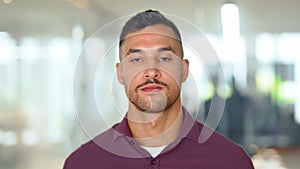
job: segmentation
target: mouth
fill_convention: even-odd
[[[162,90],[164,88],[158,85],[148,85],[143,87],[140,89],[144,92],[158,92]]]

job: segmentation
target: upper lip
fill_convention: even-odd
[[[146,85],[142,87],[141,86],[141,90],[154,89],[160,89],[164,88],[160,85],[154,84],[150,84]]]

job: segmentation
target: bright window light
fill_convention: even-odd
[[[25,145],[29,146],[33,146],[33,145],[37,144],[38,140],[38,138],[36,132],[32,130],[28,129],[26,129],[22,134],[22,140],[24,144]]]
[[[63,61],[65,59],[69,58],[71,55],[71,43],[68,39],[60,38],[55,38],[50,42],[48,50],[49,50],[49,58],[58,61]]]
[[[82,27],[83,26],[77,25],[73,27],[72,32],[72,38],[76,40],[82,41],[84,37],[84,31]]]
[[[232,73],[237,83],[240,87],[245,87],[247,84],[247,79],[245,78],[247,73],[247,63],[246,50],[245,43],[243,43],[242,39],[240,36],[240,25],[239,10],[237,5],[233,3],[227,3],[222,5],[221,10],[222,27],[223,31],[223,38],[224,42],[223,47],[223,52],[222,57],[225,58],[226,62],[229,62],[233,68],[233,72]]]
[[[239,15],[239,11],[238,6],[232,3],[225,3],[227,4],[222,5],[221,10],[222,26],[224,39],[227,41],[235,41],[239,40],[240,34],[240,28]]]
[[[263,33],[265,34],[261,34],[256,38],[255,47],[255,54],[256,58],[259,63],[268,64],[274,63],[275,59],[276,43],[275,45],[276,40],[275,36],[271,34],[269,34]]]
[[[278,38],[278,49],[277,47],[278,56],[277,60],[281,63],[293,64],[300,54],[299,48],[300,40],[300,34],[298,33],[283,33],[285,34],[281,34]]]
[[[226,58],[230,58],[226,60],[231,60],[236,59],[239,55],[239,50],[236,49],[240,49],[240,31],[239,12],[238,8],[235,4],[231,3],[228,3],[223,5],[222,4],[221,11],[222,24],[224,43],[224,54]]]
[[[16,42],[10,37],[9,33],[0,31],[0,63],[6,63],[13,60],[14,59],[16,59]]]
[[[3,133],[3,137],[2,144],[6,146],[15,146],[17,143],[17,137],[15,132],[11,131],[6,131]]]
[[[20,45],[21,55],[22,59],[33,60],[33,59],[37,59],[41,57],[42,57],[42,53],[40,48],[39,41],[37,39],[29,37],[25,37],[27,38],[22,39],[21,43],[20,41],[21,47]]]

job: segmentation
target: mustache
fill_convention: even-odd
[[[156,79],[147,79],[147,81],[143,83],[138,85],[135,90],[137,91],[138,89],[146,85],[151,84],[156,84],[161,85],[167,88],[168,88],[168,85],[165,83]]]

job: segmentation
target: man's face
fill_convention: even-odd
[[[139,111],[154,113],[161,112],[171,107],[175,104],[180,104],[180,93],[181,83],[187,78],[188,72],[188,61],[182,59],[182,50],[181,45],[178,40],[174,39],[174,34],[171,28],[164,25],[154,25],[127,35],[120,49],[120,55],[121,63],[117,64],[118,79],[122,85],[123,84],[130,102],[130,108],[134,108]]]

